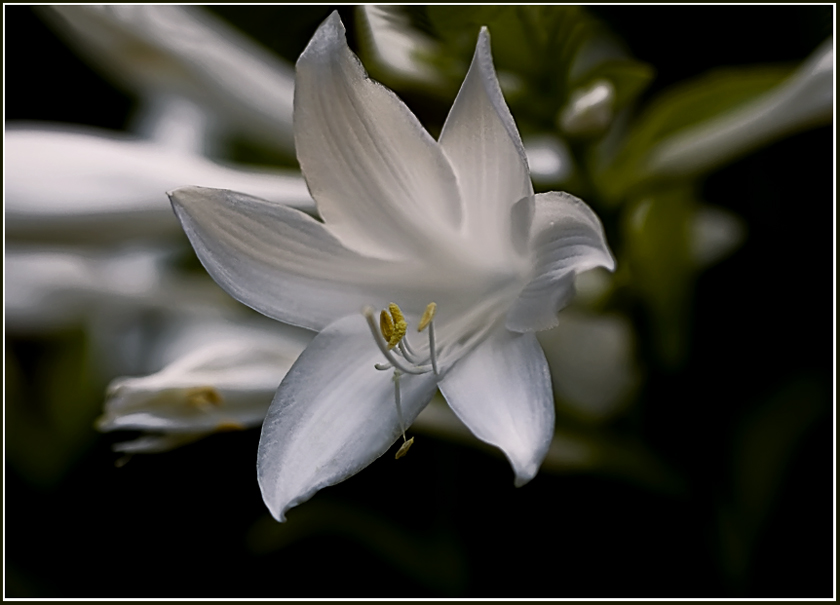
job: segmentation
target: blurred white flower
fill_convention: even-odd
[[[41,8],[41,14],[94,64],[98,65],[116,81],[140,95],[149,103],[157,103],[160,96],[186,98],[202,108],[220,128],[243,132],[267,145],[288,152],[293,150],[292,114],[293,108],[294,74],[291,66],[199,7],[163,5],[137,5],[85,6],[59,5]]]
[[[603,132],[612,121],[615,101],[615,88],[610,81],[600,78],[585,88],[580,88],[573,91],[566,105],[561,111],[558,116],[557,122],[564,132],[570,135],[588,135]]]
[[[834,86],[834,65],[833,38],[828,38],[803,65],[782,84],[758,98],[728,113],[678,132],[662,141],[651,153],[647,166],[648,174],[666,176],[687,176],[700,173],[732,160],[740,155],[792,132],[817,125],[831,123],[833,116]]]
[[[198,183],[243,190],[275,202],[310,211],[314,206],[302,177],[294,171],[245,170],[224,166],[176,147],[91,128],[71,127],[17,127],[7,129],[5,137],[6,152],[5,211],[7,236],[36,236],[48,239],[92,241],[101,240],[119,241],[128,238],[144,238],[161,239],[178,233],[179,229],[165,192],[175,187]]]
[[[554,410],[548,366],[533,331],[557,325],[557,311],[571,299],[575,273],[598,266],[615,267],[599,219],[584,203],[565,193],[533,194],[523,145],[495,77],[486,27],[480,33],[473,62],[436,143],[394,93],[371,81],[345,41],[344,28],[335,11],[318,29],[297,64],[295,128],[298,159],[324,222],[318,222],[295,210],[233,192],[199,188],[180,189],[171,194],[176,213],[207,271],[234,297],[272,318],[321,331],[284,378],[264,423],[258,459],[260,486],[269,509],[277,519],[322,488],[355,474],[385,452],[427,404],[438,386],[454,411],[477,437],[502,449],[513,466],[518,486],[534,477],[552,441]],[[406,331],[408,323],[429,335],[409,346]],[[383,309],[377,322],[370,304]]]
[[[566,144],[560,139],[552,135],[540,135],[525,138],[523,142],[532,180],[537,185],[546,185],[560,183],[570,177],[573,171],[573,162],[571,153]]]
[[[550,367],[554,390],[562,407],[586,420],[599,421],[612,417],[630,402],[641,382],[641,372],[636,363],[636,346],[632,323],[622,315],[599,315],[568,310],[560,315],[557,327],[540,333],[539,338]]]
[[[13,333],[40,333],[58,329],[90,325],[91,321],[110,314],[125,316],[152,310],[170,311],[176,309],[197,312],[239,306],[203,275],[192,276],[179,274],[168,268],[169,249],[151,246],[126,247],[113,249],[47,246],[40,244],[24,244],[8,242],[5,249],[5,313],[6,329]]]
[[[690,252],[693,260],[700,268],[706,268],[724,259],[741,246],[746,238],[747,231],[746,222],[735,214],[722,208],[703,204],[698,206],[691,224],[690,237]]]
[[[395,6],[365,5],[357,8],[361,17],[360,21],[365,27],[361,32],[367,35],[374,60],[393,75],[412,82],[439,84],[441,80],[440,74],[428,63],[420,59],[424,55],[430,55],[436,50],[437,42],[410,25],[410,19],[403,11],[403,7]]]
[[[104,414],[97,421],[96,426],[100,431],[137,430],[147,433],[134,440],[116,444],[114,450],[133,453],[165,451],[218,431],[237,430],[258,426],[262,423],[275,392],[283,377],[315,334],[309,331],[280,324],[233,322],[217,319],[212,321],[194,321],[188,330],[181,329],[177,336],[168,340],[163,355],[175,358],[159,371],[148,376],[115,379],[108,388]]]

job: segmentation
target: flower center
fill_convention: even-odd
[[[367,321],[374,340],[388,362],[375,364],[376,369],[382,371],[394,369],[393,379],[395,386],[395,403],[403,438],[403,444],[395,455],[397,459],[405,455],[415,439],[406,439],[405,424],[401,408],[400,378],[401,374],[425,374],[431,372],[438,376],[438,372],[433,320],[437,305],[433,302],[428,304],[418,324],[417,331],[421,332],[428,328],[429,351],[427,356],[419,355],[410,344],[406,334],[408,325],[398,304],[390,303],[388,309],[380,312],[378,327],[373,308],[368,306],[362,310]]]

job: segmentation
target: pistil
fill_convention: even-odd
[[[406,439],[406,428],[401,406],[400,378],[403,373],[418,375],[427,373],[431,371],[438,375],[433,319],[436,309],[436,303],[428,304],[418,324],[418,333],[429,327],[429,358],[421,363],[421,358],[411,347],[406,337],[407,323],[398,305],[390,302],[388,310],[380,311],[378,326],[375,317],[374,308],[367,306],[361,310],[367,321],[374,340],[387,362],[374,364],[377,370],[394,370],[393,379],[395,386],[395,404],[402,434],[403,443],[394,457],[398,459],[405,455],[413,443],[414,438]],[[398,359],[398,354],[410,365],[406,365]],[[397,351],[392,350],[397,346]]]

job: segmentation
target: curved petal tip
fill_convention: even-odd
[[[318,28],[305,49],[298,59],[298,63],[302,61],[305,57],[309,58],[326,55],[335,49],[336,45],[346,44],[346,31],[342,21],[337,10],[334,10],[322,23]]]

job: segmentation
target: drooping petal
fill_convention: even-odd
[[[456,364],[445,376],[439,385],[442,393],[455,413],[470,429],[476,437],[501,449],[512,465],[516,476],[515,482],[518,487],[532,480],[547,453],[554,430],[554,409],[549,369],[544,355],[534,334],[516,334],[502,328],[496,330],[489,338]]]
[[[5,214],[7,235],[83,241],[122,241],[127,238],[179,236],[180,231],[165,194],[168,189],[199,183],[205,186],[236,189],[277,202],[310,211],[315,209],[300,173],[272,171],[240,170],[220,165],[200,156],[181,152],[156,143],[128,138],[118,133],[92,128],[75,128],[71,130],[53,125],[39,125],[35,127],[14,127],[6,130]]]
[[[533,278],[523,291],[508,313],[506,323],[508,329],[521,332],[547,329],[557,325],[557,312],[569,302],[574,292],[574,274],[599,266],[614,270],[615,262],[608,247],[600,220],[586,204],[574,196],[559,191],[535,195],[535,213],[531,233],[531,244],[535,262]]]
[[[97,419],[97,429],[104,431],[127,429],[163,432],[197,433],[259,426],[263,420],[276,390],[285,374],[314,335],[301,329],[274,323],[271,329],[241,324],[232,335],[227,323],[216,324],[203,322],[202,327],[206,332],[204,344],[183,355],[156,373],[141,377],[119,378],[110,384],[103,417]]]
[[[288,323],[318,330],[346,315],[357,314],[367,303],[382,308],[393,300],[413,301],[418,298],[414,287],[423,290],[422,279],[415,285],[411,279],[413,275],[422,275],[421,269],[408,263],[391,262],[362,256],[344,247],[322,223],[299,211],[235,192],[188,186],[170,193],[174,209],[201,261],[214,280],[236,299],[270,317]]]
[[[335,11],[319,28],[298,61],[295,96],[295,138],[298,159],[321,216],[339,240],[355,251],[389,258],[421,254],[432,241],[444,242],[456,234],[460,223],[460,201],[454,174],[440,148],[407,107],[390,91],[369,78],[358,59],[347,46],[344,27]]]
[[[244,132],[263,143],[287,152],[293,150],[292,115],[293,108],[294,74],[291,66],[199,7],[161,5],[78,6],[63,5],[41,8],[43,15],[77,48],[121,84],[147,97],[169,94],[188,98],[210,111],[228,127]]]
[[[282,382],[264,423],[258,453],[258,477],[264,500],[273,516],[284,522],[286,510],[312,497],[321,488],[340,482],[364,468],[385,452],[402,433],[395,404],[393,372],[375,370],[374,364],[384,361],[363,318],[360,314],[342,319],[323,330],[306,349]],[[410,424],[432,397],[437,387],[433,373],[421,375],[404,375],[400,377],[402,414],[406,425]]]
[[[488,254],[505,256],[510,238],[510,212],[513,205],[521,199],[533,194],[525,151],[515,124],[503,97],[493,65],[488,31],[484,27],[480,34],[471,66],[448,116],[440,137],[440,144],[454,169],[463,200],[467,235],[481,241]]]

